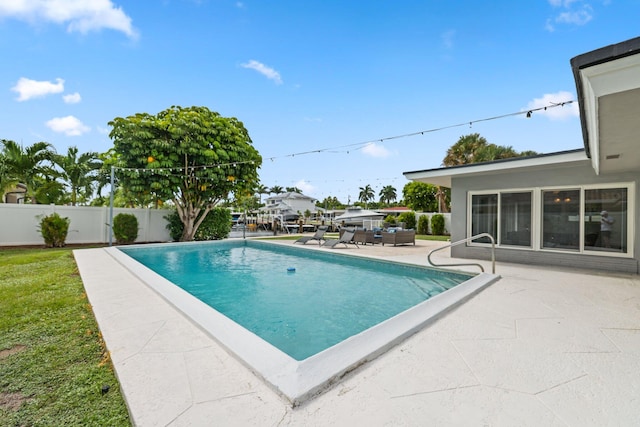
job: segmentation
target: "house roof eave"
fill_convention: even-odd
[[[576,149],[567,151],[523,157],[518,157],[493,161],[456,166],[417,171],[403,172],[404,176],[411,181],[417,181],[450,188],[452,179],[458,177],[466,177],[476,175],[480,175],[500,173],[506,173],[527,168],[540,168],[559,164],[568,165],[572,163],[584,162],[588,161],[584,149]]]

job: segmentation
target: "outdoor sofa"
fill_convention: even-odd
[[[399,244],[411,244],[415,245],[415,230],[399,230],[389,229],[385,231],[382,231],[382,235],[381,242],[383,246],[386,244],[392,244],[395,246]]]

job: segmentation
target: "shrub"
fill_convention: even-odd
[[[227,208],[217,207],[212,209],[197,230],[194,239],[199,241],[206,240],[216,240],[226,238],[231,230],[232,222],[232,216]],[[177,211],[173,210],[169,215],[165,216],[168,222],[167,227],[171,237],[175,241],[179,241],[182,235],[184,226],[178,215]]]
[[[70,221],[68,217],[62,218],[56,213],[52,214],[41,218],[39,228],[47,247],[64,247],[68,232]]]
[[[416,227],[416,217],[415,212],[411,211],[413,212],[404,212],[399,215],[398,220],[399,222],[403,222],[405,224],[405,228],[408,229],[415,229]]]
[[[168,222],[166,226],[173,241],[179,241],[182,235],[183,229],[184,228],[179,216],[176,210],[172,210],[169,214],[164,217]]]
[[[384,222],[387,223],[392,226],[396,224],[396,217],[393,215],[388,215],[388,216],[384,218]]]
[[[427,235],[428,233],[428,229],[429,219],[427,215],[421,215],[418,220],[417,231],[417,233],[423,235]]]
[[[217,240],[226,238],[230,234],[232,223],[232,218],[231,213],[227,208],[216,207],[211,210],[198,229],[195,236],[195,240]]]
[[[444,235],[445,225],[445,219],[443,215],[439,214],[436,214],[431,217],[432,233],[434,235]]]
[[[113,218],[113,233],[116,239],[116,243],[123,244],[133,243],[138,238],[138,221],[136,215],[130,214],[120,213]]]

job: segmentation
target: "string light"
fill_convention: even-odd
[[[527,118],[531,118],[533,113],[539,111],[546,111],[552,108],[563,107],[568,104],[575,102],[575,100],[569,100],[556,103],[552,102],[547,106],[515,112],[465,122],[408,133],[355,143],[288,154],[280,156],[264,157],[272,162],[280,158],[292,158],[296,156],[321,153],[350,153],[349,149],[358,150],[362,149],[372,144],[377,143],[405,138],[437,132],[467,125],[472,128],[473,124],[501,119],[514,116],[523,115]],[[250,164],[254,164],[253,160],[247,161],[238,161],[227,163],[222,163],[205,165],[187,166],[185,170],[193,172],[197,169],[201,169],[206,170],[207,167],[215,167],[220,168],[226,166],[238,167],[236,165]],[[116,169],[126,171],[146,170],[149,171],[166,171],[171,172],[180,171],[184,171],[185,167],[169,168],[135,168],[119,167],[115,166]],[[150,162],[157,160],[150,156],[146,159]]]

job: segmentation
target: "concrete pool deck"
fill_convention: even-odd
[[[134,423],[140,426],[255,425],[265,426],[334,425],[522,425],[569,426],[634,425],[640,412],[640,276],[612,276],[593,272],[497,263],[497,272],[502,279],[394,348],[351,373],[322,395],[294,408],[209,337],[101,249],[74,250],[82,278],[111,357]],[[334,251],[425,265],[428,252],[443,243],[418,240],[416,246],[373,246],[338,248]],[[450,262],[447,250],[437,253],[434,260]],[[489,262],[480,261],[489,272]]]

